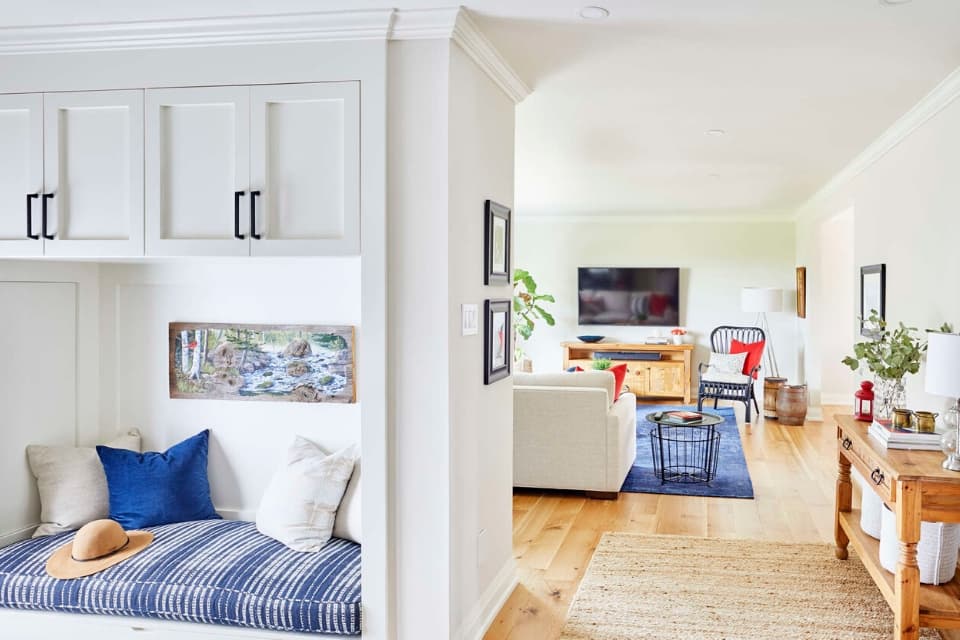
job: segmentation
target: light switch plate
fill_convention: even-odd
[[[479,313],[477,304],[461,304],[462,318],[462,336],[477,335],[479,332]]]

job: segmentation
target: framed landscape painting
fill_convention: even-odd
[[[354,346],[354,328],[349,326],[169,323],[169,389],[171,398],[278,401],[318,403],[352,403],[356,401]]]
[[[507,299],[485,300],[484,369],[484,383],[488,385],[510,375],[512,355],[510,350],[511,330],[511,301]]]

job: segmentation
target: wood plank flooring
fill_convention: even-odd
[[[505,604],[486,635],[485,640],[554,640],[559,637],[569,606],[602,533],[608,531],[672,534],[797,542],[831,542],[833,538],[833,506],[836,471],[836,429],[829,417],[838,412],[850,413],[850,407],[824,407],[825,422],[810,422],[798,427],[781,426],[777,421],[758,419],[751,425],[744,425],[742,408],[738,410],[741,437],[755,492],[755,500],[748,500],[622,493],[616,501],[591,500],[575,493],[516,490],[514,497],[513,545],[521,583]]]

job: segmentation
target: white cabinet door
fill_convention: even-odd
[[[145,111],[146,255],[249,255],[249,202],[247,193],[249,176],[249,87],[210,87],[173,89],[147,90]]]
[[[143,255],[143,90],[50,93],[44,95],[44,194],[41,198],[41,211],[46,211],[45,219],[41,213],[41,231],[44,238],[44,254],[51,256],[80,256],[91,257]]]
[[[0,372],[0,429],[4,441],[0,451],[0,483],[8,499],[0,501],[0,538],[14,535],[39,522],[40,508],[36,485],[28,466],[25,451],[27,444],[76,445],[76,401],[77,397],[76,348],[76,284],[69,283],[0,282],[0,352],[5,360]]]
[[[251,189],[261,193],[254,201],[256,219],[251,242],[251,255],[342,255],[359,253],[360,179],[360,107],[358,82],[325,83],[255,86],[250,88],[251,138]]]
[[[43,246],[39,233],[39,194],[43,186],[43,94],[16,94],[12,95],[0,95],[0,256],[42,256]],[[32,208],[31,220],[28,224],[28,212]],[[31,199],[29,195],[37,196]]]

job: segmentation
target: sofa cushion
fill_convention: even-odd
[[[608,405],[613,405],[615,394],[615,376],[609,371],[602,371],[590,370],[571,375],[565,372],[553,373],[532,373],[516,372],[513,377],[514,387],[564,387],[601,388],[607,390]]]

